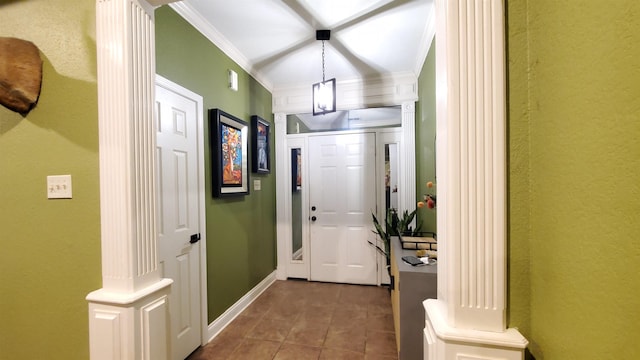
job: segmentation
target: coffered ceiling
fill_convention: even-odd
[[[315,83],[322,80],[322,42],[316,39],[316,30],[331,29],[331,39],[325,42],[325,66],[327,79],[335,77],[339,81],[376,78],[392,75],[420,74],[434,31],[433,0],[210,0],[186,0],[169,5],[267,88],[272,90]]]

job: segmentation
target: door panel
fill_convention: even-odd
[[[156,86],[156,102],[158,165],[158,230],[159,258],[164,277],[173,279],[169,301],[170,306],[172,359],[183,359],[200,345],[201,334],[200,243],[190,243],[191,235],[200,233],[199,225],[198,162],[197,104],[193,101],[161,86]]]
[[[375,212],[375,134],[368,134],[353,134],[314,136],[309,138],[310,192],[310,205],[317,208],[310,211],[311,221],[310,254],[311,280],[363,284],[377,284],[377,271],[375,250],[366,240],[373,240],[375,236],[372,232],[371,212]]]

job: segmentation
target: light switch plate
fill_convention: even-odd
[[[72,198],[72,184],[71,175],[54,175],[50,176],[47,176],[47,195],[48,199],[68,199]]]
[[[254,182],[254,191],[258,191],[261,190],[261,180],[259,179],[254,179],[253,184]]]

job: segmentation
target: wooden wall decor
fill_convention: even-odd
[[[11,110],[23,114],[28,113],[36,104],[40,93],[42,77],[42,61],[39,50],[32,42],[20,39],[7,37],[0,37],[0,103]]]

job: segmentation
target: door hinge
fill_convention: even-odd
[[[200,233],[197,233],[190,236],[190,243],[193,244],[197,243],[200,239],[201,241],[201,237]]]

